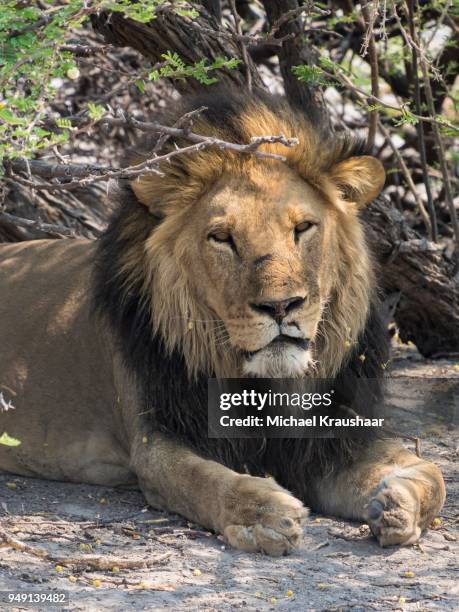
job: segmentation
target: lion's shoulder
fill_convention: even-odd
[[[62,306],[70,301],[76,302],[88,292],[94,259],[94,243],[88,240],[40,240],[0,246],[0,292],[8,292],[8,315],[16,317],[18,313],[32,309],[36,311],[41,310],[49,314],[49,307],[53,304]]]
[[[75,267],[82,264],[84,259],[94,252],[95,246],[94,241],[83,239],[70,239],[54,240],[50,239],[48,240],[35,240],[9,244],[7,243],[0,245],[0,269],[20,263],[21,265],[28,264],[40,266],[49,265],[58,260],[63,264],[67,262]]]

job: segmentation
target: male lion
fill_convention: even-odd
[[[325,137],[301,115],[279,100],[268,97],[247,99],[225,92],[190,101],[190,107],[177,109],[172,123],[188,109],[206,106],[193,127],[194,131],[246,144],[253,136],[282,134],[299,139],[300,145],[288,149],[280,144],[263,145],[262,151],[285,155],[286,162],[216,149],[178,156],[162,166],[162,176],[149,172],[121,189],[122,202],[103,237],[95,242],[80,240],[40,241],[2,246],[0,250],[0,391],[15,407],[2,413],[0,431],[22,440],[18,447],[0,446],[0,469],[21,475],[104,485],[139,485],[151,506],[175,512],[222,534],[236,548],[276,555],[286,554],[300,544],[305,504],[320,512],[367,522],[382,546],[415,542],[445,501],[444,483],[439,469],[390,440],[219,440],[207,438],[207,378],[212,377],[329,377],[344,385],[358,377],[379,377],[388,341],[376,314],[373,268],[359,211],[381,191],[385,174],[379,161],[358,151],[349,138]]]

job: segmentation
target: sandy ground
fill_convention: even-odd
[[[266,610],[270,609],[315,610],[459,610],[457,567],[457,531],[459,488],[455,464],[458,454],[457,424],[453,423],[455,409],[444,387],[432,388],[427,395],[431,411],[427,419],[419,419],[414,398],[416,385],[408,384],[390,398],[399,414],[399,426],[411,434],[422,435],[422,456],[437,462],[443,468],[449,497],[438,521],[424,535],[419,545],[403,548],[381,549],[370,535],[368,527],[313,514],[305,522],[303,547],[290,557],[277,559],[230,550],[219,538],[176,516],[150,511],[139,492],[43,481],[0,474],[0,526],[18,545],[0,545],[0,591],[53,593],[66,592],[70,601],[63,606],[32,606],[33,609],[106,610]],[[395,357],[393,375],[416,376],[420,379],[459,376],[459,365],[446,361],[431,363],[422,359],[410,348]],[[148,568],[123,568],[123,562],[133,565],[137,561],[150,563]],[[0,601],[0,610],[26,609],[17,604],[12,605]],[[78,564],[67,565],[55,559],[80,558]],[[25,544],[35,552],[46,551],[51,559],[37,557]],[[103,561],[109,569],[94,567]]]

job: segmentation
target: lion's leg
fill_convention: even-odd
[[[134,444],[131,464],[139,479],[140,486],[147,500],[152,506],[178,513],[189,519],[223,534],[232,546],[248,551],[262,551],[273,556],[286,554],[299,545],[302,535],[300,521],[306,512],[301,502],[270,479],[239,474],[214,461],[204,459],[177,443],[158,434],[151,441],[137,440]]]
[[[422,531],[432,520],[442,507],[445,499],[445,489],[441,472],[434,464],[421,459],[394,442],[381,441],[372,445],[356,463],[315,484],[315,491],[318,507],[323,512],[352,519],[365,520],[382,546],[401,544],[410,544],[417,541]]]

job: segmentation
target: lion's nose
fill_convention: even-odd
[[[262,301],[254,303],[251,303],[251,307],[255,310],[264,314],[271,316],[279,325],[289,313],[303,304],[306,299],[300,296],[294,296],[286,299],[273,301]]]

